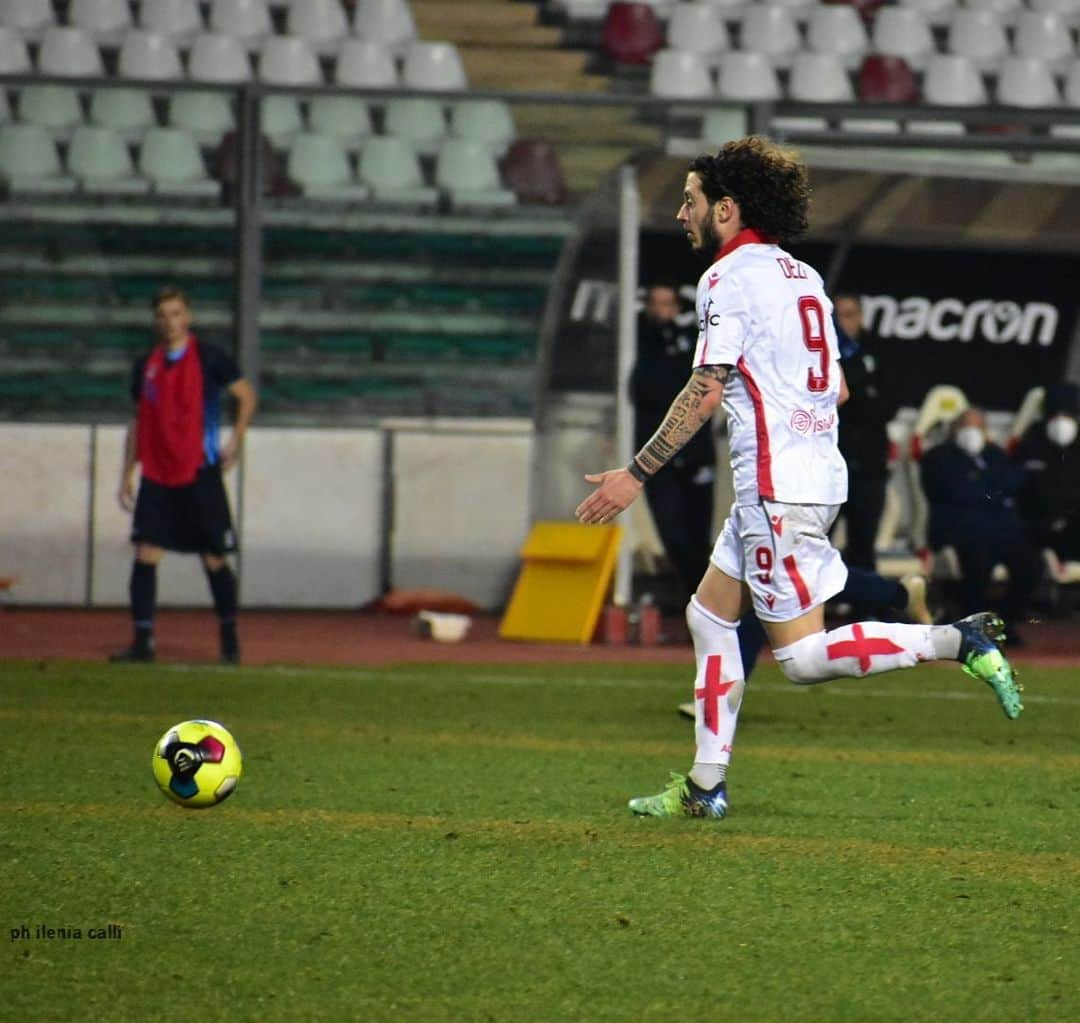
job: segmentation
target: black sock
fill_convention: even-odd
[[[235,650],[237,643],[236,630],[237,596],[236,578],[227,563],[215,571],[206,570],[206,574],[220,626],[221,642],[223,650]]]
[[[149,646],[152,639],[156,597],[156,565],[142,562],[136,560],[133,565],[129,586],[131,610],[135,633],[135,648],[144,649]]]

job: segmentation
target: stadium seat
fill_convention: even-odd
[[[919,102],[919,88],[911,68],[904,58],[877,54],[871,54],[864,59],[859,71],[857,83],[857,93],[860,99],[869,102],[908,104]]]
[[[944,27],[950,23],[957,6],[957,0],[899,0],[902,5],[916,10],[921,13],[928,24],[934,27]]]
[[[220,144],[225,135],[235,127],[235,119],[229,94],[213,92],[180,92],[170,97],[168,120],[170,126],[183,129],[191,133],[201,147],[214,147]]]
[[[1064,100],[1066,106],[1075,107],[1080,107],[1080,60],[1074,60],[1067,67],[1064,84]]]
[[[136,175],[128,148],[120,134],[105,127],[82,125],[75,130],[69,147],[67,163],[69,172],[78,180],[83,190],[90,193],[110,195],[144,195],[149,189],[149,183]]]
[[[995,70],[1008,51],[1008,45],[1004,24],[995,12],[987,10],[960,9],[956,13],[948,31],[948,52],[966,56],[975,61],[978,67],[984,71]]]
[[[794,55],[801,47],[801,40],[793,15],[789,9],[773,4],[756,3],[745,9],[741,23],[740,50],[766,55],[776,67],[782,68],[789,65]]]
[[[432,206],[437,205],[438,191],[424,184],[420,163],[415,150],[404,139],[388,136],[373,136],[366,144],[360,155],[358,175],[362,183],[371,188],[375,200],[410,205],[418,204]]]
[[[1006,25],[1010,25],[1015,21],[1023,6],[1023,0],[962,0],[964,7],[972,10],[987,11],[995,15],[999,21]]]
[[[0,74],[24,74],[32,71],[32,66],[26,41],[17,30],[0,25]]]
[[[849,68],[857,68],[868,50],[869,44],[865,27],[854,7],[848,4],[823,4],[811,9],[807,29],[807,45],[810,52],[829,55],[841,61]]]
[[[118,46],[124,34],[132,25],[131,11],[127,0],[70,0],[68,11],[68,24],[81,29],[101,46]]]
[[[23,87],[18,96],[18,115],[20,121],[46,128],[55,139],[64,140],[83,119],[78,93],[72,88],[55,85],[32,85]]]
[[[372,134],[372,124],[367,104],[363,100],[348,96],[319,96],[312,100],[309,107],[308,122],[313,132],[332,138],[347,151],[358,150],[365,139]]]
[[[708,5],[700,2],[679,2],[672,7],[667,27],[667,47],[676,50],[695,53],[707,58],[718,56],[732,47],[726,25],[716,10]]]
[[[238,83],[247,81],[251,76],[251,65],[245,49],[236,38],[218,33],[200,33],[195,37],[188,59],[188,74],[195,81],[227,83]]]
[[[741,19],[742,14],[750,0],[699,0],[704,3],[726,23],[737,24]]]
[[[724,99],[748,102],[763,100],[773,100],[781,98],[781,90],[775,67],[767,56],[759,53],[737,51],[727,54],[719,67],[718,94]]]
[[[503,162],[503,177],[521,203],[549,205],[564,205],[568,198],[568,190],[557,153],[549,142],[529,139],[519,139],[512,143]]]
[[[0,123],[5,123],[10,122],[13,118],[12,112],[6,91],[0,88]]]
[[[983,79],[972,60],[965,57],[953,54],[937,54],[930,59],[923,77],[923,96],[926,103],[943,106],[982,106],[987,104],[988,100]]]
[[[1048,66],[1042,59],[1030,57],[1008,57],[1002,62],[997,81],[997,100],[1000,105],[1026,108],[1055,107],[1061,105],[1061,96]]]
[[[812,103],[853,102],[855,98],[851,83],[846,73],[832,56],[816,53],[799,53],[793,62],[789,80],[789,99]]]
[[[421,90],[442,91],[465,89],[467,85],[466,77],[457,48],[452,43],[416,41],[410,44],[405,53],[402,76],[404,85],[408,88]]]
[[[291,0],[288,7],[287,20],[287,31],[289,35],[301,38],[317,53],[330,55],[336,52],[342,39],[348,35],[349,26],[340,0]]]
[[[652,63],[649,88],[653,95],[675,98],[704,98],[713,94],[713,82],[707,65],[701,54],[665,49],[656,53]]]
[[[510,107],[505,102],[494,100],[464,101],[452,106],[450,117],[450,130],[453,137],[472,140],[483,144],[498,156],[503,155],[517,135]]]
[[[0,175],[6,178],[12,192],[71,193],[77,188],[74,179],[63,173],[56,145],[48,131],[40,125],[20,123],[0,124]]]
[[[768,0],[769,3],[782,7],[788,10],[796,21],[802,23],[807,21],[818,1],[819,0]]]
[[[354,32],[358,37],[392,47],[403,47],[417,37],[416,27],[407,0],[364,0],[359,4],[354,20]]]
[[[664,31],[653,8],[646,3],[617,1],[609,5],[604,21],[601,36],[601,50],[608,57],[617,63],[629,65],[647,64],[664,46]]]
[[[303,39],[286,36],[271,36],[265,41],[259,61],[259,79],[268,84],[291,85],[318,85],[322,83],[322,74],[318,58]]]
[[[139,160],[139,172],[150,181],[156,193],[179,196],[216,197],[219,192],[219,185],[207,176],[203,160],[195,140],[188,132],[174,128],[153,128],[147,132],[142,144]]]
[[[1029,11],[1020,13],[1015,27],[1013,49],[1016,56],[1034,58],[1048,62],[1056,70],[1062,70],[1075,53],[1068,28],[1061,16],[1053,12]]]
[[[375,41],[360,39],[346,39],[339,49],[335,69],[334,79],[337,84],[359,88],[392,89],[398,86],[398,75],[393,56],[385,46]]]
[[[437,157],[435,173],[435,185],[447,192],[452,208],[505,208],[516,205],[516,198],[513,192],[502,187],[494,156],[488,148],[477,142],[461,139],[450,139],[444,144]]]
[[[209,24],[212,31],[232,36],[242,42],[248,49],[255,50],[260,48],[266,38],[273,30],[268,6],[264,0],[212,0],[210,9]]]
[[[56,17],[50,0],[0,0],[0,26],[4,26],[16,31],[25,39],[33,41],[39,40],[45,30],[56,23]]]
[[[45,30],[37,58],[38,70],[44,75],[54,76],[89,77],[102,75],[104,70],[100,54],[92,39],[78,27],[52,26]]]
[[[305,198],[343,202],[357,202],[365,200],[369,194],[368,189],[355,181],[345,151],[334,137],[303,131],[293,139],[289,149],[287,168],[289,178],[300,187]]]
[[[96,90],[91,98],[89,120],[96,126],[109,129],[121,135],[130,143],[139,140],[146,130],[156,123],[150,95],[141,89],[111,88]]]
[[[169,36],[179,45],[187,46],[193,42],[197,34],[203,30],[203,22],[199,10],[197,0],[141,0],[139,19],[139,24],[144,30]]]
[[[119,52],[117,68],[121,77],[161,80],[179,79],[183,77],[183,69],[173,37],[144,30],[131,30],[125,35]]]
[[[1074,27],[1080,24],[1080,5],[1074,0],[1029,0],[1030,9],[1041,12],[1052,12],[1057,14],[1069,25]]]
[[[297,134],[303,130],[303,117],[299,101],[295,96],[273,95],[264,98],[261,103],[261,130],[272,142],[274,146],[280,149],[287,149]]]
[[[912,7],[885,7],[878,11],[874,21],[871,38],[872,49],[878,54],[889,57],[899,57],[904,59],[910,68],[921,71],[934,51],[934,41],[930,27],[922,13]]]
[[[702,120],[701,138],[709,150],[714,151],[727,141],[743,137],[748,133],[748,118],[746,108],[740,106],[720,107],[706,112]]]
[[[405,141],[414,149],[424,155],[435,155],[447,135],[445,118],[441,104],[432,100],[395,98],[387,103],[385,114],[385,132]]]

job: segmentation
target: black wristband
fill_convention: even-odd
[[[635,456],[627,466],[626,469],[638,482],[645,484],[650,477],[641,467]]]

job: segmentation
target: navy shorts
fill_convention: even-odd
[[[237,547],[229,506],[219,465],[201,468],[193,483],[177,487],[167,486],[145,478],[141,480],[134,512],[131,540],[135,543],[146,543],[176,552],[221,555],[235,551]]]

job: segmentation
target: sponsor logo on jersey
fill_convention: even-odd
[[[789,420],[791,428],[796,432],[805,435],[827,432],[833,429],[836,423],[836,413],[831,411],[827,417],[817,417],[811,410],[797,409],[792,412]]]
[[[887,295],[864,295],[861,301],[867,329],[884,338],[911,339],[927,338],[937,341],[971,341],[979,337],[995,344],[1016,343],[1023,346],[1034,342],[1041,346],[1050,346],[1054,341],[1059,317],[1058,308],[1046,302],[1021,303],[1009,300],[980,299],[968,302],[955,298],[930,299],[922,296],[911,296],[900,299]]]

